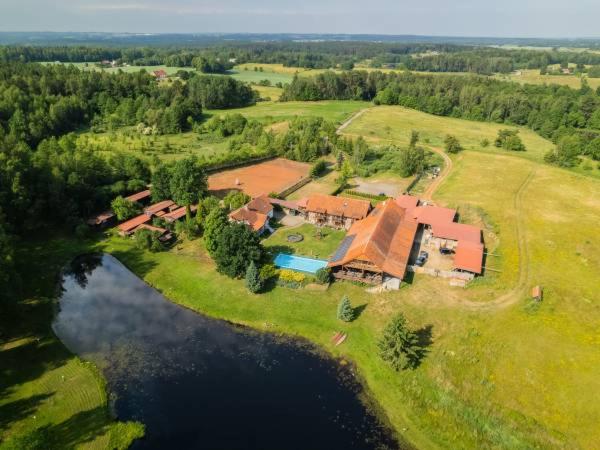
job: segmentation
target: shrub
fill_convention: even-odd
[[[519,136],[518,137],[519,131],[517,130],[501,129],[503,130],[499,130],[498,135],[495,141],[495,146],[506,150],[515,151],[525,151],[526,149]]]
[[[141,211],[141,207],[136,203],[122,197],[123,196],[118,196],[111,202],[111,207],[119,221],[126,220],[134,216],[138,215]]]
[[[326,161],[322,160],[318,160],[313,166],[310,171],[310,175],[312,178],[316,178],[322,175],[325,171],[327,167]]]
[[[444,141],[445,145],[445,149],[447,153],[452,153],[454,154],[459,152],[463,150],[463,148],[460,143],[458,139],[454,136],[452,135],[447,135]]]
[[[337,314],[337,318],[345,322],[351,322],[354,318],[354,311],[351,305],[349,298],[346,296],[344,296],[338,305]]]
[[[277,268],[272,264],[265,264],[260,268],[259,275],[260,279],[264,282],[268,280],[277,276],[279,272]]]
[[[485,148],[489,146],[490,145],[490,141],[486,138],[485,138],[480,142],[481,146]]]
[[[331,275],[330,274],[330,270],[327,268],[322,268],[316,271],[315,277],[318,283],[323,284],[329,283]]]
[[[306,276],[302,273],[286,269],[283,269],[279,271],[279,278],[281,281],[288,282],[293,282],[301,284],[301,283],[305,282],[306,278]]]
[[[83,223],[79,223],[75,228],[75,234],[77,238],[82,239],[83,239],[89,236],[90,232],[90,228],[85,224]]]
[[[145,250],[149,250],[153,252],[157,252],[163,250],[163,246],[159,239],[160,233],[156,232],[146,229],[138,229],[135,233],[136,246],[141,249]]]
[[[385,328],[382,336],[378,343],[378,347],[381,358],[389,364],[394,370],[398,371],[416,367],[423,354],[423,349],[419,343],[419,339],[415,332],[414,332],[407,327],[405,316],[401,313],[394,317],[391,321]]]

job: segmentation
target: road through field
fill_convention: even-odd
[[[431,151],[441,156],[444,160],[444,167],[442,171],[438,176],[428,187],[425,191],[420,197],[426,200],[431,200],[433,194],[449,174],[453,167],[453,163],[450,157],[442,149],[435,147],[429,147]]]
[[[341,134],[342,131],[350,125],[353,121],[361,116],[367,111],[372,109],[375,107],[368,107],[370,108],[365,108],[360,110],[354,114],[341,124],[337,129],[337,134]]]

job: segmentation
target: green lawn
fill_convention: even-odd
[[[12,448],[11,440],[39,428],[47,430],[50,448],[80,448],[93,449],[126,448],[133,439],[143,434],[143,427],[134,423],[116,423],[110,414],[103,377],[93,365],[82,361],[70,353],[53,334],[50,324],[54,309],[53,297],[56,292],[57,274],[65,263],[76,255],[89,250],[93,242],[78,242],[62,239],[49,241],[43,240],[28,243],[21,248],[17,260],[23,270],[23,292],[18,304],[10,306],[0,314],[0,448]]]
[[[317,228],[311,224],[304,224],[296,227],[282,227],[276,230],[273,234],[263,241],[263,245],[274,254],[281,252],[289,253],[321,259],[326,259],[332,256],[346,234],[344,230],[336,230],[329,228],[323,227],[321,237],[318,236]],[[293,233],[299,233],[304,237],[303,241],[296,243],[287,242],[287,236]]]

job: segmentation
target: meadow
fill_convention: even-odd
[[[575,75],[541,75],[539,69],[524,69],[508,75],[500,74],[496,75],[495,78],[506,81],[512,81],[524,84],[557,84],[567,86],[576,89],[581,88],[582,77]],[[600,87],[600,78],[590,78],[584,77],[590,86],[594,89]]]
[[[544,155],[550,150],[554,148],[554,144],[527,128],[487,122],[481,122],[433,115],[400,106],[377,106],[366,111],[353,121],[348,127],[344,129],[343,134],[350,136],[357,136],[361,135],[371,142],[384,144],[393,143],[404,145],[408,144],[412,130],[419,131],[421,145],[443,148],[445,137],[450,134],[458,138],[464,149],[491,154],[509,154],[505,150],[495,147],[494,142],[500,129],[518,130],[521,138],[526,148],[525,152],[515,152],[509,153],[513,156],[537,162],[543,162]],[[580,165],[571,169],[571,171],[598,178],[600,174],[600,163],[583,159]],[[486,146],[482,145],[484,139],[490,143]]]

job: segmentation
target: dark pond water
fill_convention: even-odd
[[[146,424],[146,437],[133,445],[135,449],[257,449],[264,450],[369,449],[398,448],[388,432],[357,398],[361,388],[348,369],[320,356],[308,345],[294,341],[283,341],[276,337],[208,318],[171,303],[137,277],[110,255],[90,255],[72,261],[64,276],[63,291],[53,329],[70,350],[100,366],[108,381],[115,413],[121,420],[136,420]]]

